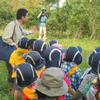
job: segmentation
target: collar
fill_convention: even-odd
[[[15,22],[16,20],[16,25],[20,26],[18,27],[23,27],[23,23],[21,26],[17,19],[16,18]]]

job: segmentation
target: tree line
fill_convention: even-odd
[[[28,9],[29,13],[29,20],[26,24],[25,22],[25,27],[28,28],[34,25],[36,25],[40,23],[39,19],[37,19],[37,16],[40,12],[42,8],[45,8],[47,11],[47,15],[48,13],[49,17],[47,21],[47,26],[48,32],[50,35],[57,36],[65,36],[72,37],[75,39],[77,38],[90,37],[90,41],[92,39],[99,39],[100,35],[99,36],[100,30],[100,6],[99,8],[100,1],[98,0],[66,0],[63,7],[61,8],[58,7],[60,6],[54,7],[56,8],[52,10],[50,9],[53,5],[58,3],[58,0],[1,0],[0,3],[0,27],[4,26],[12,20],[14,20],[16,17],[16,13],[17,9],[21,8],[25,8]]]

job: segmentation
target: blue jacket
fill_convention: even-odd
[[[41,22],[40,25],[41,26],[43,27],[46,26],[46,20],[48,19],[48,15],[46,13],[46,17],[45,19],[44,15],[39,16],[41,17],[37,16],[38,19],[39,17]]]

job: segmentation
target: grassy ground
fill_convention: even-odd
[[[95,40],[89,41],[88,38],[78,39],[76,40],[70,39],[66,37],[60,38],[62,37],[54,36],[50,36],[50,33],[46,42],[48,44],[49,41],[54,39],[58,40],[59,43],[63,45],[64,48],[68,48],[70,46],[81,46],[83,50],[82,53],[83,58],[83,62],[82,63],[79,67],[82,71],[83,74],[85,70],[89,67],[87,63],[87,61],[88,57],[93,50],[97,47],[98,47],[100,42],[97,40]],[[9,95],[7,89],[7,77],[8,75],[7,70],[5,64],[5,62],[1,61],[0,62],[0,100],[13,100],[13,96]],[[38,38],[38,34],[33,34],[35,35],[29,35],[26,37],[32,38],[36,38],[36,39]],[[3,33],[1,29],[0,31],[2,33]],[[18,99],[21,100],[21,98]],[[1,33],[0,35],[2,35]]]

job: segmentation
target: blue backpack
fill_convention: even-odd
[[[9,62],[10,56],[13,51],[17,49],[16,48],[15,46],[11,46],[7,44],[4,42],[3,43],[2,36],[0,36],[0,60],[4,60],[3,61]],[[15,23],[14,28],[13,35],[12,36],[12,40],[14,35],[16,25]],[[13,41],[14,41],[14,40],[13,39]]]

